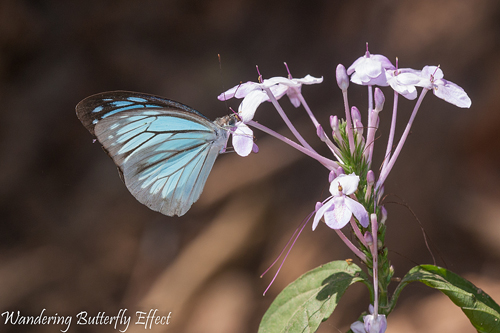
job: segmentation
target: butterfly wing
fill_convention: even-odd
[[[228,135],[226,130],[215,124],[193,109],[182,104],[155,96],[137,93],[117,91],[90,96],[78,104],[76,108],[77,115],[84,125],[100,142],[118,167],[127,187],[137,200],[154,210],[169,216],[185,214],[200,195],[217,156],[226,144]]]

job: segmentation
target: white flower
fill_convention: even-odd
[[[349,222],[353,214],[364,228],[368,227],[369,221],[367,212],[363,205],[348,196],[356,192],[359,181],[359,177],[353,173],[349,175],[341,174],[330,183],[330,192],[332,195],[321,207],[317,209],[312,226],[313,230],[315,230],[321,218],[324,217],[326,224],[333,229],[341,229]]]
[[[351,79],[352,82],[360,85],[371,85],[386,86],[388,85],[385,71],[388,70],[395,69],[395,68],[385,55],[371,54],[367,51],[365,55],[357,59],[347,70],[348,75],[352,74]]]
[[[410,100],[416,99],[417,95],[416,85],[422,80],[420,76],[421,72],[413,69],[407,68],[402,69],[388,70],[386,72],[386,78],[389,85],[398,93]]]
[[[308,75],[300,79],[291,79],[283,77],[274,77],[265,80],[261,83],[251,82],[250,81],[236,86],[219,95],[218,99],[222,101],[235,97],[236,98],[243,98],[238,110],[239,115],[243,122],[247,122],[253,119],[256,110],[259,105],[266,101],[270,101],[270,97],[265,89],[269,89],[272,95],[278,100],[283,96],[287,94],[292,104],[296,107],[300,106],[300,101],[298,97],[300,93],[302,84],[308,84],[306,85],[321,83],[323,78],[316,78]]]
[[[420,73],[420,82],[415,85],[417,85],[433,91],[434,95],[450,103],[462,108],[469,108],[471,105],[471,100],[462,88],[454,83],[443,79],[444,75],[441,69],[436,66],[425,66]]]
[[[375,319],[373,314],[374,310],[372,304],[369,307],[370,315],[363,316],[363,322],[357,321],[352,324],[349,328],[355,333],[384,333],[387,328],[387,321],[385,315],[378,315]]]

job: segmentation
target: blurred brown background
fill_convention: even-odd
[[[261,296],[275,271],[260,280],[259,276],[275,258],[302,219],[327,195],[327,171],[319,163],[256,131],[260,152],[244,159],[232,153],[219,156],[200,201],[182,218],[170,218],[154,212],[137,202],[122,184],[113,165],[75,116],[74,106],[86,96],[103,91],[122,89],[158,94],[188,104],[211,118],[226,114],[228,105],[237,108],[238,102],[220,103],[215,96],[241,81],[256,80],[255,64],[265,77],[287,74],[282,62],[286,61],[295,77],[324,75],[324,83],[303,89],[304,96],[326,129],[330,114],[342,115],[342,100],[333,73],[338,62],[348,66],[364,52],[365,42],[370,42],[370,51],[399,59],[400,67],[420,68],[440,64],[446,78],[464,87],[473,101],[471,109],[460,109],[428,94],[402,154],[386,184],[386,207],[389,212],[387,241],[397,277],[418,263],[433,263],[418,222],[405,203],[411,208],[427,233],[437,263],[466,277],[500,301],[500,154],[500,78],[500,2],[493,0],[355,1],[270,1],[266,0],[168,1],[48,1],[4,0],[0,2],[0,295],[0,312],[20,310],[24,315],[55,314],[74,316],[69,332],[111,332],[112,326],[77,326],[74,317],[79,312],[117,314],[120,309],[128,309],[128,315],[157,308],[162,316],[171,312],[170,324],[157,331],[196,333],[256,332],[261,317],[276,295],[304,272],[326,262],[354,257],[332,231],[322,224],[314,233],[307,226],[267,296]],[[389,318],[389,332],[475,332],[463,314],[445,296],[422,285],[410,285],[403,293],[397,309]],[[369,304],[368,294],[363,286],[354,286],[346,293],[333,317],[320,327],[320,332],[343,332]],[[381,116],[380,142],[375,149],[375,166],[379,166],[387,138],[392,92],[386,89],[387,105]],[[318,141],[302,109],[294,109],[286,99],[281,103],[312,143]],[[0,317],[0,332],[59,332],[61,325],[20,326],[4,325],[5,317]],[[257,113],[257,120],[277,130],[284,126],[268,104]],[[350,102],[366,110],[365,87],[350,88]],[[401,102],[399,120],[401,133],[414,103]],[[131,324],[127,332],[144,331],[144,327]],[[329,153],[322,145],[316,145],[323,154]],[[221,70],[216,54],[222,54]]]

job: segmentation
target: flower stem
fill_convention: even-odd
[[[313,114],[311,110],[308,105],[303,96],[300,92],[297,92],[297,97],[298,95],[299,100],[303,106],[309,116],[315,127],[316,129],[319,125],[319,123]]]
[[[374,298],[374,318],[378,318],[379,295],[378,272],[378,223],[376,214],[372,214],[371,216],[372,232],[373,242],[371,251],[373,259],[373,276]]]
[[[246,124],[258,129],[282,141],[305,154],[315,159],[325,166],[328,170],[335,170],[340,166],[334,161],[329,159],[322,156],[315,152],[300,145],[293,141],[270,129],[252,120],[247,122]]]
[[[353,129],[351,117],[348,100],[347,91],[348,90],[344,91],[343,92],[343,97],[345,110],[346,118],[346,130],[348,138],[349,146],[351,154],[351,155],[354,154],[355,147],[353,133]]]
[[[343,233],[340,229],[334,229],[338,235],[344,242],[354,253],[357,256],[364,262],[366,263],[366,255],[355,246]]]
[[[275,107],[279,114],[282,118],[287,126],[291,131],[300,143],[306,148],[314,152],[314,150],[305,140],[296,129],[287,116],[275,97],[269,88],[265,87],[264,89],[268,95],[274,107]]]
[[[388,141],[387,145],[386,152],[383,163],[382,169],[384,169],[389,161],[391,154],[394,137],[396,124],[397,113],[398,99],[399,94],[395,91],[394,94],[393,111],[390,130]]]
[[[395,163],[396,159],[397,159],[408,136],[413,122],[425,95],[429,89],[424,88],[421,93],[419,98],[414,108],[409,121],[401,138],[395,150],[393,155],[385,166],[382,170],[378,181],[377,182],[376,189],[382,186]]]

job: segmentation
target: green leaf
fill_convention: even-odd
[[[270,333],[315,332],[319,325],[331,315],[345,291],[350,285],[356,282],[363,282],[372,290],[369,278],[355,263],[343,261],[334,261],[316,268],[304,274],[285,288],[275,299],[261,321],[258,333]]]
[[[422,265],[415,267],[409,271],[395,291],[393,300],[394,304],[402,289],[410,282],[421,282],[431,287],[439,290],[451,299],[451,301],[461,308],[478,332],[491,333],[500,332],[500,306],[488,295],[469,281],[446,269],[431,265]]]

